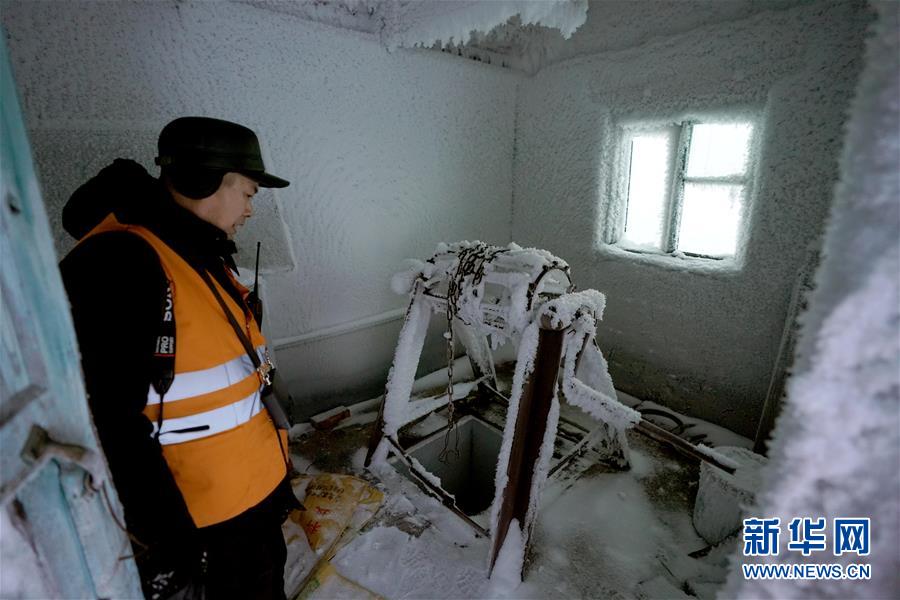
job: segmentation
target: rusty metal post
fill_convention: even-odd
[[[529,526],[524,520],[530,503],[534,471],[539,458],[547,427],[547,421],[557,381],[564,339],[564,330],[555,330],[542,322],[537,345],[534,368],[524,387],[521,395],[507,470],[507,483],[502,496],[496,532],[492,532],[494,540],[490,563],[492,570],[508,533],[511,520],[517,519],[526,537],[525,548],[528,544]]]
[[[383,432],[384,424],[384,406],[386,394],[385,393],[380,404],[377,418],[371,430],[367,446],[367,452],[364,462],[364,466],[368,468],[370,465],[375,452],[377,448],[384,436]]]

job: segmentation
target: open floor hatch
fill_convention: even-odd
[[[417,461],[425,470],[440,479],[440,487],[454,498],[457,508],[466,515],[478,521],[485,521],[479,525],[486,526],[486,520],[477,517],[489,509],[494,498],[494,481],[502,439],[502,431],[470,414],[458,421],[448,440],[446,427],[440,429],[406,450],[407,455]],[[442,454],[447,443],[457,444],[458,455],[449,456],[442,460]],[[412,475],[408,467],[401,461],[395,458],[391,460],[396,469],[408,477]]]

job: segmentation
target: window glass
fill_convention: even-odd
[[[692,128],[689,156],[686,177],[710,177],[739,176],[745,174],[747,166],[751,125],[746,123],[694,124]]]
[[[622,242],[629,247],[642,248],[662,249],[669,193],[670,167],[672,160],[671,132],[666,131],[637,135],[632,138],[626,223]]]
[[[699,123],[687,121],[677,125],[632,130],[629,135],[629,146],[624,149],[630,153],[624,229],[617,243],[627,249],[655,253],[684,253],[712,258],[726,258],[735,256],[745,214],[745,199],[750,182],[750,146],[753,134],[753,124],[746,122]]]
[[[716,257],[733,256],[736,251],[743,196],[743,186],[734,184],[715,184],[686,182],[684,188],[678,251]]]

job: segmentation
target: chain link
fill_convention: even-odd
[[[450,458],[459,456],[459,435],[455,412],[455,402],[453,396],[453,368],[455,357],[453,323],[458,314],[460,296],[465,288],[466,279],[471,277],[471,285],[474,289],[483,280],[485,264],[493,261],[497,255],[509,251],[505,248],[490,246],[480,242],[470,246],[460,248],[457,253],[456,266],[453,275],[448,277],[446,317],[447,315],[447,330],[445,334],[448,379],[446,393],[448,400],[448,426],[444,439],[444,445],[438,459],[445,464]],[[449,447],[451,434],[454,438],[453,447]],[[467,325],[473,324],[463,322]]]

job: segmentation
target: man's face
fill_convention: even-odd
[[[207,203],[204,219],[216,226],[227,234],[231,238],[248,218],[252,216],[252,199],[258,190],[258,184],[253,180],[239,173],[229,172],[223,178],[222,183],[217,191],[211,196],[201,201]]]

